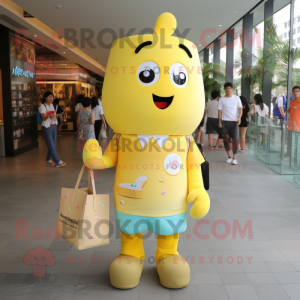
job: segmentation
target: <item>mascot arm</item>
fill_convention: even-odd
[[[118,156],[116,137],[117,134],[115,134],[105,150],[104,155],[102,155],[102,149],[99,145],[98,141],[95,139],[91,139],[87,140],[83,149],[83,161],[86,166],[91,169],[104,169],[113,167],[117,164]]]
[[[204,187],[203,182],[201,168],[201,164],[205,161],[196,144],[192,136],[191,140],[187,160],[188,182],[188,191],[189,193],[187,198],[188,202],[194,202],[192,207],[190,213],[193,218],[198,219],[202,218],[208,213],[210,206],[210,200],[208,195]]]

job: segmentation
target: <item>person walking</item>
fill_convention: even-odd
[[[60,160],[56,152],[57,127],[57,120],[54,105],[53,107],[54,96],[52,92],[46,91],[43,97],[42,103],[39,108],[39,112],[42,118],[42,131],[44,139],[48,149],[48,152],[46,158],[46,165],[51,166],[62,167],[67,164],[61,160]]]
[[[290,115],[289,114],[288,129],[290,131],[300,131],[300,86],[294,86],[292,90],[293,98],[293,99],[290,103],[290,105],[288,111],[287,111]]]
[[[56,114],[57,118],[57,123],[58,121],[57,128],[57,136],[63,136],[61,135],[62,121],[62,116],[64,112],[64,111],[59,104],[59,99],[57,98],[55,98],[54,101],[53,101]]]
[[[263,136],[264,134],[268,133],[268,125],[266,125],[267,121],[266,123],[265,117],[268,117],[269,115],[269,107],[265,104],[263,103],[263,99],[261,94],[257,94],[254,96],[253,103],[250,107],[250,110],[249,115],[251,115],[255,113],[257,113],[258,117],[259,117],[257,125],[261,127],[260,130],[260,145],[262,144]]]
[[[239,126],[240,136],[240,152],[244,152],[244,150],[246,142],[246,134],[249,121],[249,111],[250,111],[248,103],[245,97],[244,96],[240,96],[240,98],[243,108],[243,113],[241,118],[241,122]]]
[[[98,140],[99,138],[99,136],[102,125],[103,123],[104,129],[105,131],[106,129],[106,123],[104,118],[104,114],[103,110],[102,105],[99,105],[99,99],[96,97],[92,97],[91,102],[92,100],[92,108],[94,112],[95,124],[94,123],[95,139]]]
[[[213,91],[212,90],[211,95],[212,100],[207,102],[205,106],[205,110],[204,115],[205,117],[207,114],[206,134],[208,134],[209,146],[212,150],[218,149],[218,145],[219,145],[222,139],[221,135],[220,134],[221,131],[218,125],[218,100],[220,96],[220,95],[219,91]],[[216,145],[214,148],[213,143],[213,136],[214,132],[217,132],[218,136],[218,140]]]
[[[85,96],[82,94],[80,94],[77,99],[77,102],[75,108],[75,113],[78,113],[80,109],[84,108],[83,107],[82,104],[82,100],[83,100]]]
[[[94,115],[95,115],[94,111],[91,108],[91,102],[92,104],[91,98],[87,97],[83,98],[82,103],[83,108],[79,110],[77,120],[77,128],[79,128],[79,137],[83,137],[86,140],[91,139],[95,139],[94,127],[95,121]]]
[[[276,100],[275,101],[273,111],[273,118],[282,120],[286,120],[286,116],[287,100],[286,96],[283,94],[279,96],[278,96]]]
[[[238,162],[236,156],[237,155],[238,137],[238,126],[241,122],[242,110],[243,107],[240,98],[237,96],[232,94],[233,90],[233,86],[231,82],[227,82],[224,84],[225,96],[219,99],[218,110],[219,128],[223,129],[222,130],[222,134],[224,137],[224,146],[226,150],[228,157],[225,163],[231,163],[235,166]],[[233,157],[231,157],[230,152],[230,137],[232,140],[232,151]],[[239,112],[239,117],[236,116]]]
[[[105,118],[104,113],[102,102],[102,92],[99,92],[98,95],[98,100],[99,104],[101,107],[103,112],[102,127],[100,129],[100,136],[103,138],[107,138],[107,136],[106,132],[107,126]],[[105,123],[105,128],[104,126]]]

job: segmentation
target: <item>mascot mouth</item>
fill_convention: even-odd
[[[154,94],[152,94],[153,100],[155,105],[160,109],[165,109],[172,103],[174,96],[166,97],[161,97]]]

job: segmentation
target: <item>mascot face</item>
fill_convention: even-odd
[[[204,95],[203,82],[197,48],[192,42],[176,37],[171,36],[176,27],[176,19],[171,13],[164,13],[157,20],[153,34],[126,37],[115,41],[111,50],[105,76],[103,92],[103,107],[108,124],[112,127],[115,132],[125,134],[177,135],[190,135],[199,124],[203,116],[205,99]]]

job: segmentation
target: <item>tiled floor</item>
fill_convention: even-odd
[[[117,256],[120,249],[118,229],[114,231],[109,245],[80,251],[61,239],[50,239],[41,233],[54,226],[58,211],[61,187],[74,187],[82,163],[80,146],[77,150],[76,136],[68,134],[58,139],[58,152],[60,157],[68,163],[66,168],[57,169],[44,166],[45,150],[44,142],[40,138],[40,148],[14,158],[0,158],[0,165],[0,299],[149,299],[192,299],[219,300],[224,299],[241,300],[265,299],[269,300],[300,299],[300,189],[281,178],[245,153],[238,155],[239,165],[234,167],[224,163],[225,155],[222,151],[204,151],[210,164],[210,187],[211,208],[209,213],[205,218],[208,224],[202,224],[198,229],[197,220],[188,217],[188,230],[180,236],[179,253],[186,258],[191,268],[191,282],[188,287],[180,290],[169,290],[160,286],[152,258],[155,254],[156,243],[154,234],[145,241],[146,261],[140,284],[136,288],[126,291],[117,290],[110,286],[108,274],[109,264],[107,260],[111,256]],[[45,277],[33,277],[33,266],[25,264],[23,260],[28,251],[39,246],[51,250],[56,261],[53,266],[47,266]],[[112,201],[114,169],[99,172],[99,177],[96,181],[98,193],[109,193]],[[15,228],[22,221],[28,236],[18,235]],[[111,205],[110,218],[115,226],[114,211]],[[75,257],[76,264],[67,263],[69,258]],[[34,227],[37,233],[37,240],[32,237]],[[202,239],[200,235],[209,234],[208,239]],[[244,225],[248,225],[248,230],[243,234]],[[83,184],[87,184],[86,177]]]

